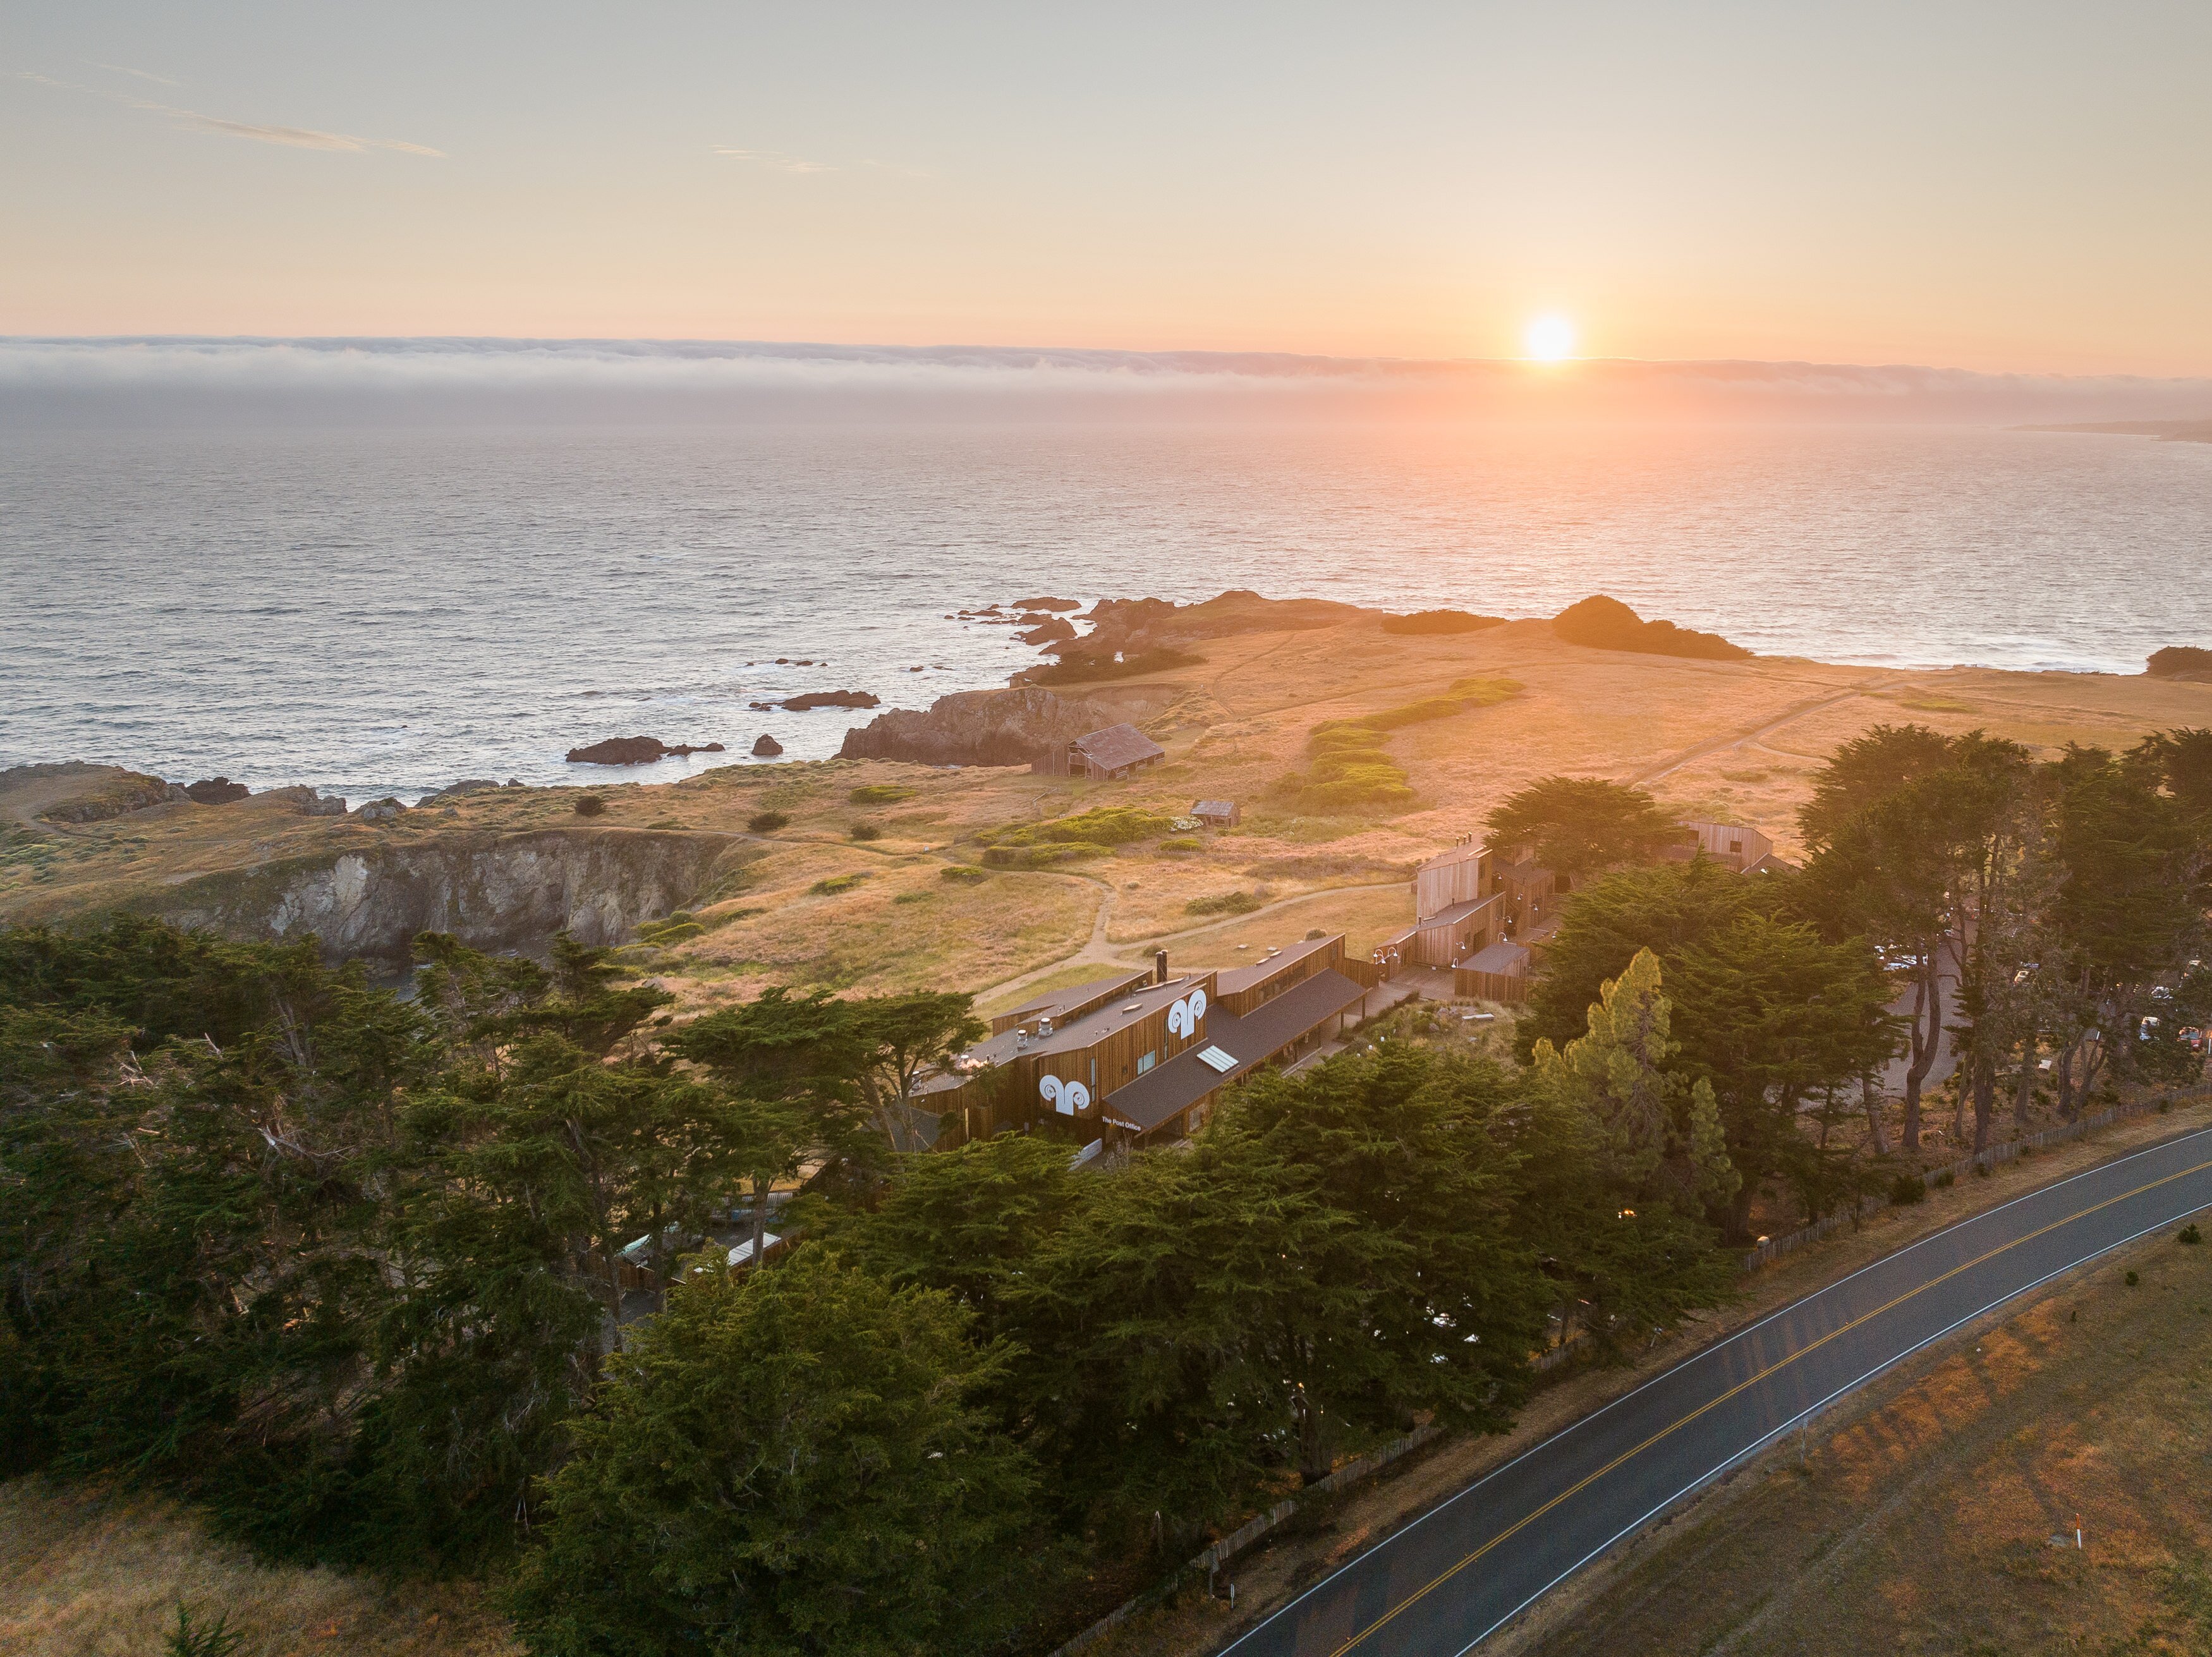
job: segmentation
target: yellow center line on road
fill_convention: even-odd
[[[2210,1159],[2085,1208],[1993,1248],[1909,1290],[1800,1348],[1675,1420],[1588,1475],[1472,1551],[1334,1649],[1330,1657],[1342,1657],[1437,1587],[1569,1499],[1689,1423],[1820,1347],[1911,1299],[2014,1247],[2162,1186],[2212,1168]]]

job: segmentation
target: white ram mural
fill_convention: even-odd
[[[1052,1104],[1058,1114],[1067,1115],[1077,1114],[1091,1102],[1089,1089],[1079,1081],[1064,1081],[1048,1074],[1041,1079],[1039,1085],[1040,1096],[1048,1102]]]

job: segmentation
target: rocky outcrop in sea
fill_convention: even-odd
[[[655,737],[641,736],[609,739],[567,751],[568,762],[606,765],[634,765],[651,763],[667,756],[685,756],[696,753],[724,751],[724,745],[718,742],[702,744],[668,744]]]
[[[1041,688],[959,692],[937,699],[927,712],[894,709],[847,731],[839,757],[891,759],[932,765],[1025,766],[1058,745],[1126,717],[1094,702],[1061,698]]]

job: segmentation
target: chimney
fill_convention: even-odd
[[[1158,950],[1155,955],[1155,983],[1164,986],[1168,980],[1168,952],[1164,950]]]

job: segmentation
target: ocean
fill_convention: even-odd
[[[156,772],[410,799],[461,778],[662,780],[735,761],[766,731],[796,760],[830,756],[860,713],[756,711],[749,705],[809,689],[863,689],[896,707],[1002,682],[1036,652],[951,611],[1029,596],[1205,598],[1230,587],[1412,610],[1443,604],[1514,617],[1548,615],[1594,591],[1765,652],[1859,663],[2134,671],[2162,644],[2212,645],[2212,445],[1958,426],[1054,421],[1002,424],[912,421],[794,424],[9,430],[0,449],[0,764],[82,758]],[[570,746],[629,733],[730,750],[615,774],[565,763]]]

